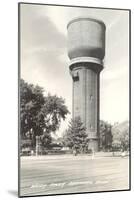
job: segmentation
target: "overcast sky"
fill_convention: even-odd
[[[65,7],[59,6],[33,5],[23,4],[21,6],[21,76],[25,81],[42,86],[45,90],[47,92],[61,96],[65,99],[67,105],[70,111],[72,111],[72,80],[69,71],[69,59],[67,55],[67,24],[72,18],[80,16],[87,16],[103,20],[106,26],[106,53],[104,61],[104,68],[100,76],[100,118],[113,124],[115,122],[121,122],[129,119],[129,107],[128,109],[129,101],[129,15],[128,11],[102,9],[86,8]],[[62,123],[60,131],[61,132],[67,127],[67,123],[71,116],[69,115],[66,122]]]

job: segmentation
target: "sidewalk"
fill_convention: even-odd
[[[24,160],[58,160],[56,161],[61,160],[67,159],[70,160],[70,159],[77,160],[85,160],[94,159],[109,158],[121,158],[121,152],[115,152],[115,154],[113,157],[113,152],[96,152],[94,155],[90,154],[79,154],[76,156],[75,156],[72,154],[66,154],[62,155],[64,154],[58,155],[46,155],[30,156],[22,156],[21,159]],[[125,157],[127,157],[126,155]]]

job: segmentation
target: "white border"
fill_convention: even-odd
[[[3,0],[0,4],[0,68],[0,96],[0,126],[1,124],[0,131],[0,199],[5,200],[11,200],[17,198],[16,194],[17,190],[17,174],[18,170],[17,161],[17,145],[18,147],[17,139],[18,135],[17,110],[18,98],[17,94],[18,90],[17,85],[18,70],[17,65],[18,65],[17,60],[18,55],[17,44],[18,31],[17,24],[18,9],[17,0]],[[134,9],[133,0],[121,1],[123,0],[114,0],[110,1],[106,0],[58,0],[48,0],[32,1],[30,0],[27,2],[37,3],[53,4],[72,5],[83,6],[100,7],[123,8],[128,9],[132,9],[132,37],[134,34],[134,25],[133,21],[134,13]],[[89,199],[102,200],[120,199],[124,200],[129,199],[133,199],[132,196],[134,196],[133,187],[133,181],[134,177],[132,172],[132,192],[97,193],[76,195],[54,196],[41,197],[39,198],[46,199],[71,199]],[[133,103],[132,104],[131,110],[132,116],[132,139],[132,170],[134,166],[133,161],[134,152],[133,145],[134,141],[133,130],[134,125],[133,124]],[[131,70],[132,78],[132,103],[134,100],[133,94],[134,84],[133,78],[134,70],[133,68],[134,64],[134,60],[132,56],[132,72]],[[133,49],[134,45],[133,36],[131,41],[132,45],[132,55],[134,54]],[[39,197],[31,197],[30,200],[34,199],[38,199]],[[28,1],[23,1],[21,2],[26,2]],[[27,199],[26,197],[22,199]]]

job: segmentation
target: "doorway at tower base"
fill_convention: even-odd
[[[88,148],[88,150],[91,150],[92,154],[94,152],[98,152],[99,150],[98,144],[98,140],[96,139],[89,139]]]

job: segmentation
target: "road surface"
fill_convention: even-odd
[[[99,157],[83,156],[77,155],[79,156],[67,155],[52,155],[48,156],[37,156],[39,157],[33,156],[21,157],[20,184],[20,195],[23,196],[46,195],[51,194],[76,193],[87,192],[119,190],[125,190],[129,189],[129,164],[128,157],[123,158],[119,157]]]

